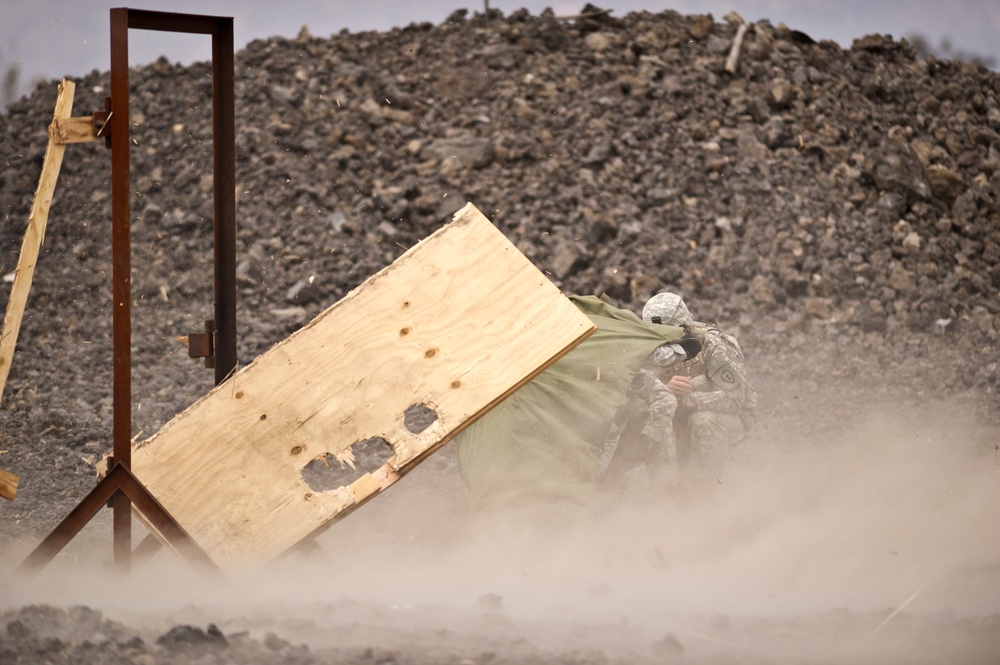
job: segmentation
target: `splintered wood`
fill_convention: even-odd
[[[101,137],[95,132],[93,115],[84,117],[56,118],[50,126],[50,134],[57,144],[68,144],[100,141]]]
[[[9,500],[14,500],[19,482],[19,477],[0,468],[0,497]]]
[[[483,414],[590,335],[595,326],[471,204],[456,213],[454,220],[425,240],[176,417],[154,436],[133,446],[132,471],[187,532],[223,569],[267,562],[295,547],[383,490]],[[303,479],[303,470],[313,459],[348,458],[352,445],[379,437],[391,446],[393,455],[379,468],[336,490],[316,491]],[[415,433],[406,426],[404,415],[415,406],[437,417],[427,428]]]
[[[32,206],[22,245],[0,337],[0,395],[8,377],[24,311],[33,278],[35,267],[44,238],[49,212],[65,151],[65,145],[58,140],[54,128],[56,122],[70,119],[76,85],[64,79],[59,86],[53,122],[49,130],[49,140],[43,161],[42,169]]]

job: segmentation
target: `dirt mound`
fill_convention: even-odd
[[[918,60],[909,44],[872,34],[846,49],[764,21],[749,26],[733,73],[724,68],[737,31],[738,18],[640,13],[570,21],[520,11],[505,17],[456,14],[440,25],[416,24],[387,32],[255,41],[236,55],[238,278],[238,346],[241,366],[292,332],[447,220],[466,201],[473,202],[566,293],[607,293],[621,305],[638,310],[648,296],[666,287],[682,292],[698,318],[719,323],[739,337],[762,396],[760,435],[789,446],[830,440],[832,429],[876,402],[934,407],[965,415],[969,453],[993,460],[997,419],[1000,241],[995,231],[1000,204],[1000,76],[960,61]],[[0,538],[27,542],[46,534],[93,485],[92,462],[111,448],[111,217],[109,152],[95,144],[68,148],[0,416],[0,467],[22,476],[17,502],[0,502]],[[178,67],[163,59],[131,70],[134,433],[147,437],[212,386],[212,373],[190,359],[174,337],[201,330],[212,312],[211,66]],[[0,273],[13,272],[43,156],[57,85],[50,81],[0,115]],[[109,90],[108,73],[95,72],[77,81],[76,116],[100,108]]]

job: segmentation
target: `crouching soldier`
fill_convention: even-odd
[[[679,489],[691,489],[720,482],[727,453],[744,440],[756,418],[757,395],[747,378],[742,351],[736,339],[716,328],[695,321],[680,296],[667,292],[654,295],[645,305],[642,315],[645,322],[684,327],[701,341],[701,352],[691,360],[667,344],[656,349],[643,369],[638,372],[629,389],[629,398],[619,411],[605,440],[598,464],[598,476],[606,489],[624,491],[628,484],[627,472],[641,465],[645,465],[654,494],[670,494]]]

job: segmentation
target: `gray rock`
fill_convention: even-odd
[[[461,167],[474,169],[483,168],[492,162],[494,152],[491,142],[487,139],[480,138],[469,134],[462,134],[454,136],[432,140],[422,148],[421,153],[442,160],[453,159],[457,160]]]
[[[926,199],[930,197],[931,189],[924,175],[921,163],[910,147],[906,143],[888,140],[866,154],[865,166],[872,176],[877,187],[881,190],[894,193],[902,197],[907,204],[919,199]]]
[[[950,169],[940,164],[932,164],[925,169],[924,173],[933,193],[934,197],[939,199],[947,205],[951,205],[955,200],[966,188],[965,182],[961,175]]]

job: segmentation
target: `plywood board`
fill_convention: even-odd
[[[470,203],[446,225],[182,413],[151,438],[133,446],[132,471],[188,533],[223,569],[273,560],[392,484],[420,461],[592,333],[595,326]],[[308,462],[329,454],[341,456],[355,444],[379,436],[392,447],[392,457],[382,466],[347,486],[315,492],[301,475]],[[413,433],[404,421],[404,412],[417,405],[432,411],[438,418],[425,430]]]

